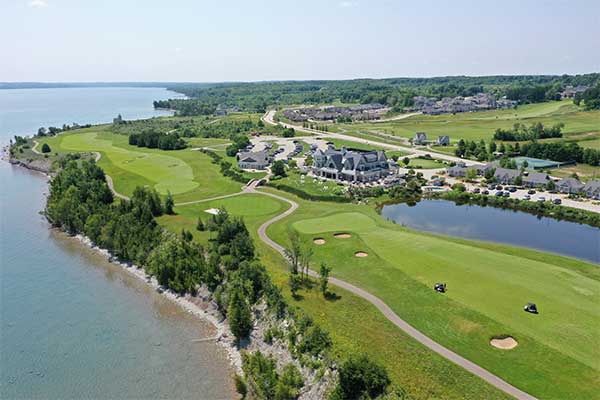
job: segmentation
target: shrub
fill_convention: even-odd
[[[50,153],[51,151],[51,150],[50,146],[46,143],[44,143],[41,148],[41,152],[44,153]]]

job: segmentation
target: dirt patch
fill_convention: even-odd
[[[322,238],[315,238],[314,240],[313,238],[313,243],[317,245],[322,245],[326,243],[326,241]]]
[[[357,251],[359,252],[355,252],[355,256],[358,257],[363,258],[368,256],[368,253],[361,251]]]
[[[509,336],[502,336],[504,337],[500,337],[492,338],[490,342],[491,345],[497,348],[505,350],[509,350],[515,348],[518,344],[518,343],[513,337]]]
[[[334,234],[334,237],[340,239],[346,239],[351,237],[352,236],[348,233],[338,233]]]

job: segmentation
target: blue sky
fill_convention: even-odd
[[[1,0],[0,81],[241,81],[295,79],[339,79],[365,77],[516,74],[551,74],[600,72],[600,0],[511,0],[497,1],[439,0],[397,1],[375,0],[229,1],[175,0]]]

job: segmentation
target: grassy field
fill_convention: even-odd
[[[402,317],[434,339],[490,370],[519,387],[541,398],[598,398],[598,379],[600,368],[597,329],[600,323],[600,310],[597,306],[600,294],[600,272],[595,265],[552,255],[548,256],[533,251],[452,239],[410,231],[383,220],[371,209],[364,206],[302,202],[298,200],[302,205],[298,212],[270,229],[268,233],[280,243],[285,243],[288,229],[296,229],[309,242],[315,237],[325,238],[327,244],[315,247],[315,260],[327,262],[333,269],[333,275],[351,282],[379,296]],[[497,350],[488,344],[493,335],[509,334],[518,340],[520,346],[510,351]],[[543,309],[538,316],[523,312],[522,307],[527,301],[534,301]],[[449,286],[448,294],[440,295],[431,290],[436,281],[445,281]],[[334,232],[350,232],[353,238],[343,240],[334,238]],[[358,251],[368,252],[368,257],[358,259],[354,254]],[[561,382],[550,389],[546,382]]]
[[[445,168],[447,165],[440,161],[432,159],[416,158],[411,158],[407,168],[433,169]]]
[[[518,123],[530,124],[540,122],[546,125],[551,125],[561,122],[565,123],[564,131],[567,135],[600,130],[600,111],[593,111],[587,112],[581,111],[569,100],[564,101],[543,103],[519,106],[516,110],[501,110],[451,114],[444,114],[436,116],[424,115],[419,115],[404,119],[385,123],[359,123],[334,125],[332,130],[345,130],[349,132],[361,132],[378,131],[412,139],[417,131],[427,132],[429,139],[435,139],[439,135],[449,135],[452,141],[457,141],[462,138],[472,140],[491,139],[497,128],[511,128],[513,124]]]
[[[114,134],[109,131],[107,125],[81,130],[75,133],[62,134],[55,137],[45,138],[39,141],[49,143],[53,151],[61,153],[99,151],[102,155],[99,164],[113,179],[117,191],[126,195],[131,195],[136,186],[151,186],[163,195],[170,191],[174,196],[176,203],[212,197],[239,191],[242,185],[222,176],[217,165],[212,164],[212,159],[206,155],[189,149],[168,152],[155,149],[140,148],[128,145],[127,136]]]

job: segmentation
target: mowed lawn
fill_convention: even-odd
[[[315,264],[324,261],[333,267],[333,275],[353,283],[379,296],[404,319],[439,342],[497,374],[513,384],[541,398],[599,398],[600,380],[600,306],[600,271],[597,266],[585,262],[514,247],[454,239],[411,231],[384,220],[368,207],[344,204],[313,203],[300,201],[302,205],[298,212],[269,229],[269,235],[282,244],[287,243],[287,231],[294,228],[310,243],[314,237],[325,238],[326,244],[315,246]],[[495,349],[488,344],[492,336],[505,334],[513,336],[519,343],[518,347],[509,351]],[[536,302],[541,311],[539,315],[524,313],[523,306],[530,301]],[[432,290],[433,285],[440,281],[448,283],[448,293],[441,295]],[[353,236],[348,239],[335,238],[333,233],[346,232]],[[359,258],[354,255],[358,250],[368,253],[367,257]]]
[[[416,132],[427,132],[429,139],[436,139],[438,135],[449,135],[452,141],[457,141],[461,138],[471,140],[491,140],[496,129],[501,128],[506,129],[510,128],[516,123],[522,123],[528,125],[539,122],[549,126],[561,122],[565,124],[563,131],[566,135],[600,130],[600,111],[582,111],[569,100],[519,106],[517,109],[474,112],[469,113],[445,114],[435,116],[427,115],[419,115],[396,121],[381,123],[365,123],[343,124],[336,125],[336,130],[358,133],[362,132],[377,131],[412,139]]]
[[[128,145],[128,136],[111,133],[108,126],[99,126],[40,140],[49,144],[54,152],[64,153],[69,152],[100,152],[102,156],[98,164],[113,178],[116,191],[130,196],[137,186],[148,186],[157,190],[163,196],[169,191],[173,194],[176,202],[183,202],[212,197],[239,191],[242,185],[222,176],[217,165],[212,164],[212,159],[203,153],[187,149],[175,151],[142,148]],[[223,143],[217,140],[217,144]]]

